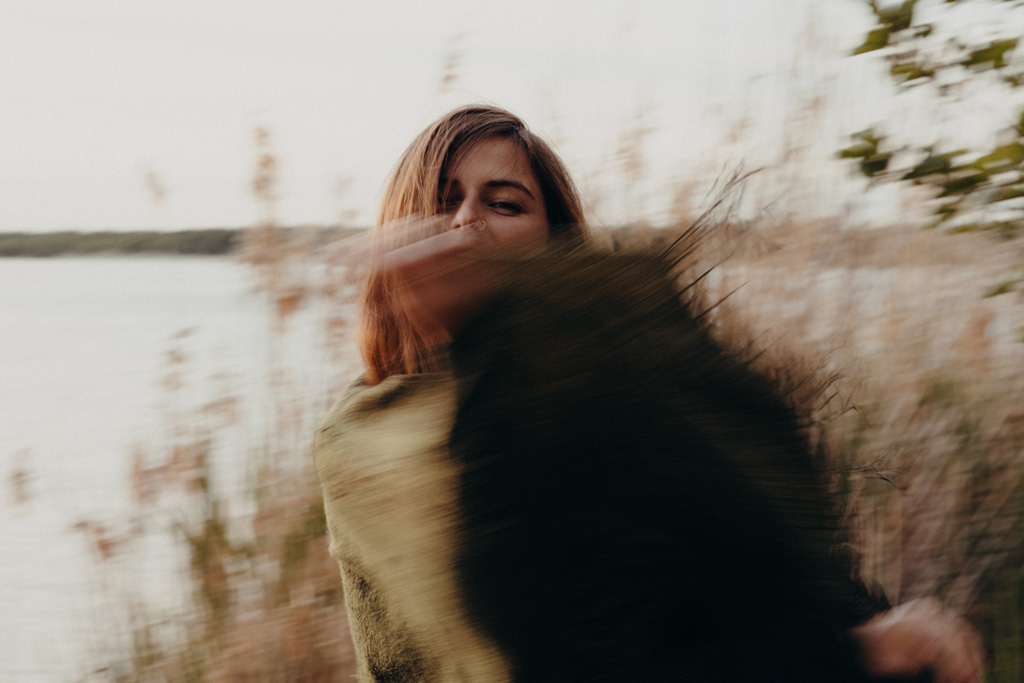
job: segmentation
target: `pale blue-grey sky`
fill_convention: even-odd
[[[678,0],[564,2],[532,0],[514,3],[291,0],[91,0],[0,0],[0,231],[70,229],[164,229],[251,224],[259,212],[248,186],[254,162],[253,129],[267,126],[280,166],[278,218],[288,224],[370,220],[387,171],[416,132],[445,109],[467,102],[487,101],[511,108],[555,143],[585,187],[615,190],[614,156],[621,132],[639,123],[653,130],[643,146],[648,168],[641,188],[627,199],[656,207],[666,202],[668,184],[710,176],[728,161],[775,164],[786,128],[812,117],[824,155],[838,137],[870,122],[864,109],[853,106],[881,83],[879,62],[845,57],[871,24],[871,14],[859,0]],[[456,81],[443,93],[441,72],[454,55]],[[610,202],[602,210],[614,221],[630,208]],[[825,94],[820,110],[810,110],[814,94]]]

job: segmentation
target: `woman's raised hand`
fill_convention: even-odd
[[[386,227],[393,237],[386,242],[385,253],[381,254],[380,270],[394,282],[393,294],[431,343],[445,342],[485,297],[493,284],[493,266],[489,267],[486,257],[493,254],[500,246],[482,221],[452,229],[450,218],[439,216],[430,218],[404,219]]]

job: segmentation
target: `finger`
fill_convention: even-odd
[[[388,252],[432,237],[445,232],[448,228],[447,222],[443,216],[425,216],[414,214],[374,227],[382,252]]]

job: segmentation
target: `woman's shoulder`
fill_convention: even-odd
[[[358,378],[349,385],[323,418],[314,437],[313,451],[315,459],[319,461],[325,453],[349,446],[371,447],[375,450],[398,439],[405,441],[450,428],[454,416],[455,398],[455,381],[449,372],[409,375],[393,375],[376,384],[369,384],[364,377]]]
[[[450,373],[433,373],[393,375],[376,384],[369,383],[364,374],[350,383],[322,419],[317,434],[348,424],[370,421],[388,411],[399,411],[409,407],[413,403],[418,403],[426,396],[450,390],[454,384]]]

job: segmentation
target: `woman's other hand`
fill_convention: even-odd
[[[851,631],[860,648],[863,665],[870,675],[881,678],[913,679],[924,672],[931,672],[934,683],[978,683],[981,679],[986,659],[980,637],[970,624],[963,619],[954,616],[932,597],[910,602],[883,613]]]

